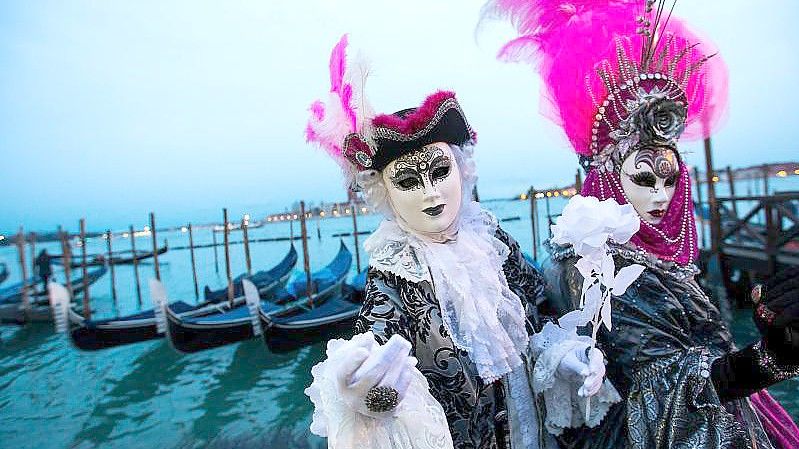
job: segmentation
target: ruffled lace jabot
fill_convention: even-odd
[[[443,324],[456,346],[467,352],[482,379],[492,383],[522,363],[521,356],[529,342],[525,326],[525,314],[519,297],[509,289],[502,267],[510,252],[509,248],[494,236],[498,225],[495,217],[474,202],[464,204],[455,239],[444,243],[437,243],[404,229],[394,221],[384,220],[378,228],[363,244],[370,255],[370,266],[416,283],[426,280],[431,282],[441,310]]]

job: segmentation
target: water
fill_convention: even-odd
[[[310,434],[311,404],[302,391],[311,382],[310,368],[323,358],[324,345],[310,346],[286,355],[271,354],[259,339],[189,355],[176,354],[165,341],[153,341],[96,352],[80,352],[71,347],[66,338],[53,334],[51,324],[20,326],[0,326],[0,448],[192,448],[196,447],[241,448],[323,448],[327,442]],[[118,266],[116,270],[118,305],[112,300],[109,274],[91,287],[94,317],[106,317],[138,311],[132,266]],[[172,300],[194,301],[189,251],[171,250],[160,258],[162,277]],[[311,267],[321,267],[336,254],[339,239],[330,235],[351,230],[350,217],[321,220],[322,240],[316,239],[316,221],[309,223]],[[532,251],[528,202],[486,202],[499,218],[521,218],[501,224],[520,242],[523,250]],[[219,272],[215,268],[213,248],[197,249],[198,273],[201,291],[205,283],[216,289],[225,286],[224,251],[218,248]],[[251,244],[253,268],[257,270],[274,266],[288,250],[288,241]],[[793,380],[771,390],[799,420],[799,381]],[[736,319],[736,338],[742,345],[757,338],[747,311],[740,311]],[[250,230],[250,239],[290,235],[288,222]],[[245,270],[243,245],[231,246],[231,263],[234,275]],[[0,256],[12,269],[11,283],[19,279],[14,248],[0,248]],[[150,308],[146,279],[153,276],[152,263],[141,264],[143,308]],[[171,247],[188,244],[187,233],[158,233],[159,240],[167,238]],[[379,220],[377,216],[364,216],[359,219],[359,230],[374,230]],[[195,230],[195,243],[202,244],[211,242],[211,230]],[[105,242],[98,239],[87,243],[89,253],[105,251]],[[551,199],[551,211],[560,211],[566,202],[561,198]],[[135,244],[140,249],[151,247],[149,237],[140,237]],[[116,250],[130,248],[126,239],[114,239]],[[47,247],[51,253],[61,253],[56,244],[39,244],[37,248]],[[352,236],[343,240],[352,249]],[[541,220],[545,209],[543,201],[539,208]],[[240,240],[238,232],[231,239]]]

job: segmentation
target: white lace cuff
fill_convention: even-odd
[[[339,366],[346,362],[364,338],[373,338],[370,333],[357,335],[350,340],[335,339],[328,342],[327,351],[328,358],[312,368],[313,382],[305,391],[315,406],[311,428],[312,433],[328,438],[328,449],[453,449],[453,444],[444,412],[441,406],[430,394],[427,380],[418,369],[413,368],[412,379],[404,398],[393,412],[377,417],[364,415],[348,404],[340,390],[337,374]]]
[[[533,354],[536,360],[533,371],[533,390],[543,396],[546,412],[544,423],[548,431],[554,435],[560,435],[565,428],[583,426],[594,427],[600,423],[612,404],[621,400],[619,394],[607,378],[598,392],[590,398],[590,408],[586,417],[586,403],[588,399],[577,394],[580,385],[559,375],[558,368],[564,356],[575,348],[590,342],[589,337],[579,336],[574,330],[567,331],[551,323],[547,323],[541,332],[533,336],[532,341]]]

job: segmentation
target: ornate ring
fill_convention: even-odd
[[[366,406],[369,411],[379,413],[393,410],[398,404],[399,395],[397,390],[391,387],[385,386],[375,386],[368,391],[364,401]]]
[[[776,318],[776,313],[770,310],[763,302],[756,307],[755,312],[758,317],[759,318],[768,325],[771,326]]]
[[[763,293],[764,288],[763,284],[757,284],[752,288],[751,293],[750,295],[753,302],[753,304],[757,305],[763,298]]]

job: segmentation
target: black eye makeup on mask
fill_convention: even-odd
[[[422,187],[422,182],[418,174],[415,170],[407,169],[403,169],[391,177],[391,182],[397,189],[405,191],[412,190]]]
[[[626,173],[624,173],[632,182],[639,186],[652,188],[656,186],[657,179],[653,172],[645,171],[643,172],[639,172],[631,175]]]
[[[432,185],[440,181],[448,176],[451,171],[451,164],[450,160],[441,149],[434,145],[428,145],[415,152],[404,155],[397,159],[390,174],[390,179],[392,183],[397,189],[405,191],[417,189],[423,187],[423,177],[428,177]]]
[[[675,174],[666,179],[664,184],[666,188],[667,187],[673,187],[676,185],[677,179],[677,175]]]
[[[443,180],[448,177],[451,172],[451,163],[448,157],[442,156],[437,158],[430,163],[429,177],[432,184],[434,184]]]

